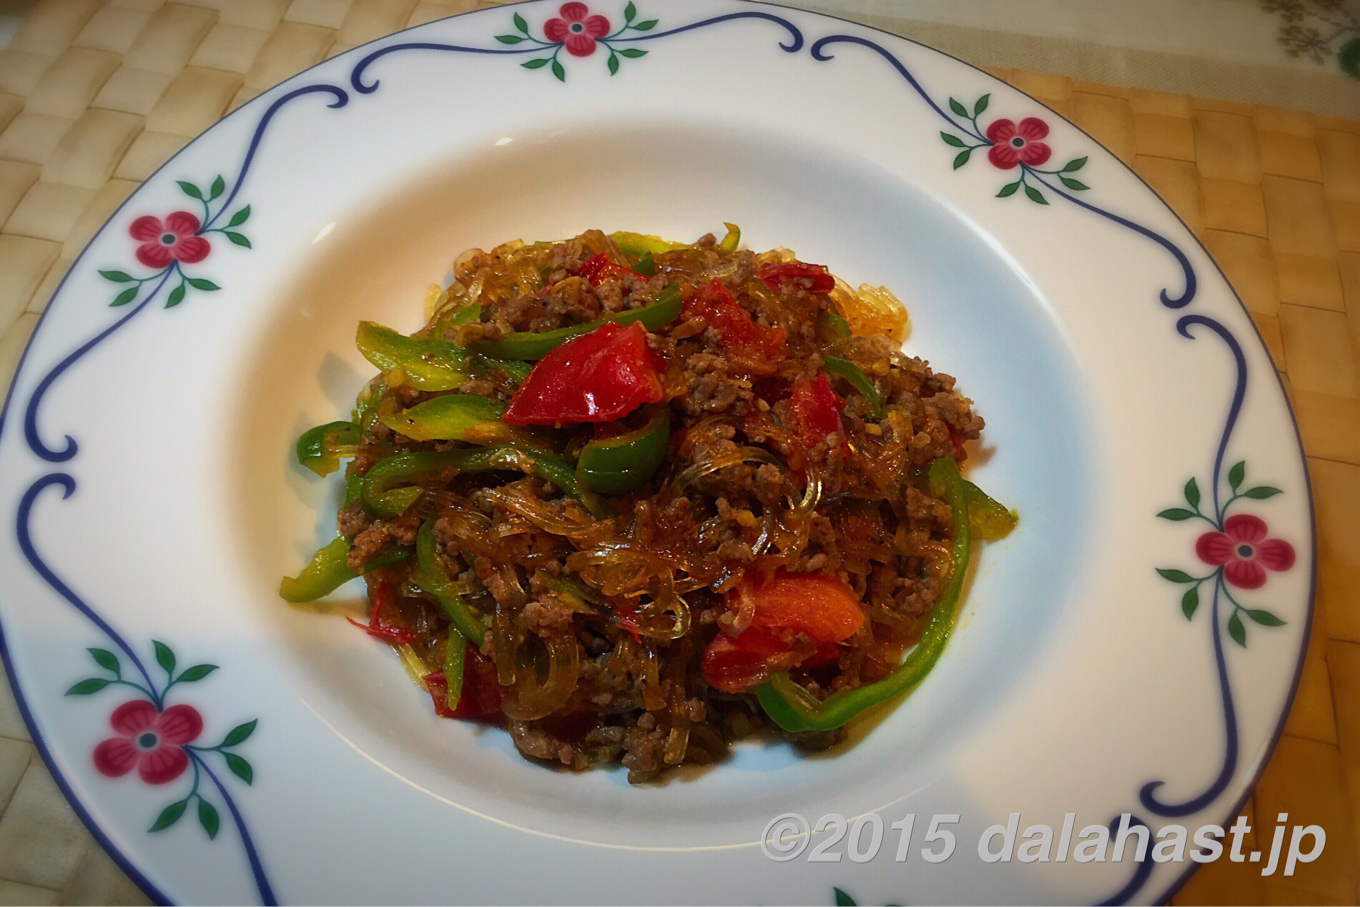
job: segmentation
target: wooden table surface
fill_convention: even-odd
[[[1299,691],[1283,737],[1251,801],[1249,815],[1322,825],[1328,833],[1324,855],[1289,878],[1261,878],[1258,866],[1221,860],[1202,868],[1176,897],[1174,904],[1357,903],[1360,886],[1360,503],[1360,124],[1286,110],[1077,82],[1060,75],[992,70],[1083,127],[1141,174],[1203,240],[1250,310],[1282,375],[1299,420],[1313,480],[1320,544],[1317,612]],[[43,0],[26,15],[0,61],[0,393],[5,387],[48,299],[81,248],[124,199],[168,157],[230,110],[312,63],[400,28],[496,3],[457,0]],[[145,903],[145,899],[105,856],[70,811],[36,753],[0,673],[0,903]]]

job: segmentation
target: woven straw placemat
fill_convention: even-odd
[[[1273,828],[1277,813],[1289,813],[1289,823],[1321,824],[1328,834],[1324,855],[1289,878],[1261,878],[1259,866],[1223,860],[1203,867],[1174,900],[1176,904],[1356,903],[1360,890],[1360,506],[1360,124],[1279,110],[1075,82],[1062,76],[994,71],[1083,127],[1141,174],[1203,240],[1249,308],[1285,380],[1299,420],[1314,482],[1320,547],[1318,609],[1298,696],[1277,750],[1247,810]],[[5,389],[40,313],[81,247],[140,182],[193,137],[262,90],[331,55],[408,26],[496,3],[482,0],[45,0],[29,13],[0,59],[0,390]],[[0,903],[141,903],[145,900],[82,829],[37,757],[0,672]],[[1251,837],[1246,850],[1269,847]]]

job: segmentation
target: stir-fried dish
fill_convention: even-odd
[[[1017,518],[959,475],[959,468],[984,425],[951,378],[900,351],[909,318],[887,289],[849,285],[782,248],[758,254],[740,248],[740,232],[730,225],[726,237],[681,244],[637,234],[589,231],[569,240],[469,250],[457,259],[449,288],[432,288],[425,326],[410,337],[368,321],[357,327],[358,350],[381,372],[362,390],[350,419],[318,426],[298,440],[298,460],[321,476],[345,466],[346,495],[337,517],[339,535],[279,591],[291,603],[315,600],[362,575],[371,604],[364,632],[396,648],[441,717],[502,724],[524,756],[577,768],[621,761],[633,782],[649,780],[670,767],[719,760],[731,741],[773,726],[799,746],[822,749],[840,739],[852,718],[915,687],[934,666],[951,632],[974,540],[1006,536]]]

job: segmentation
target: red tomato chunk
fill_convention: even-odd
[[[443,671],[425,675],[424,679],[432,697],[436,714],[445,718],[474,719],[498,718],[501,713],[501,705],[504,691],[497,679],[495,668],[491,661],[469,646],[466,652],[463,685],[456,709],[450,709],[447,704],[448,684]]]
[[[824,265],[809,264],[795,261],[787,264],[779,264],[767,263],[758,269],[757,276],[777,293],[784,283],[789,282],[814,294],[827,294],[835,287],[835,279]]]
[[[781,357],[787,336],[784,328],[773,328],[755,323],[749,312],[737,303],[729,290],[720,280],[715,279],[708,284],[698,288],[685,302],[680,316],[684,320],[701,320],[720,334],[725,345],[751,348],[769,358]]]
[[[626,326],[609,323],[557,347],[536,363],[513,397],[503,417],[506,423],[517,425],[545,425],[606,422],[618,420],[643,404],[659,402],[663,397],[656,361],[647,345],[645,328],[636,323]]]
[[[583,262],[578,275],[589,281],[591,285],[597,287],[607,279],[631,274],[644,281],[648,280],[646,276],[610,261],[605,254],[598,254]]]
[[[840,415],[844,402],[830,386],[825,374],[819,374],[815,381],[800,381],[792,387],[790,393],[790,402],[796,423],[798,444],[806,452],[811,450],[832,433],[844,433]]]
[[[771,673],[801,664],[810,667],[835,661],[835,645],[857,633],[865,621],[858,598],[846,584],[822,574],[795,574],[780,570],[767,580],[759,581],[747,576],[730,595],[740,608],[751,610],[751,625],[736,638],[720,632],[706,650],[701,669],[707,683],[726,692],[743,692],[767,678]],[[796,633],[802,633],[818,647],[810,654],[796,653],[784,638]]]

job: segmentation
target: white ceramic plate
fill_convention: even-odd
[[[1027,96],[940,52],[857,25],[765,4],[596,0],[589,19],[553,0],[461,16],[388,37],[319,65],[257,98],[187,147],[134,194],[82,254],[46,312],[16,377],[0,435],[0,612],[7,669],[45,759],[92,830],[152,895],[179,902],[830,902],[834,886],[862,902],[1153,900],[1167,895],[1194,863],[981,863],[975,842],[992,823],[1106,825],[1126,812],[1150,826],[1219,824],[1238,808],[1269,754],[1289,702],[1308,632],[1314,547],[1306,470],[1286,400],[1250,319],[1198,241],[1138,178],[1096,142]],[[360,318],[416,328],[424,290],[466,246],[571,235],[593,226],[687,237],[738,222],[752,248],[786,245],[852,281],[890,285],[908,302],[915,327],[906,348],[959,378],[988,423],[977,481],[1023,514],[1016,534],[985,549],[954,639],[929,680],[853,745],[826,757],[746,744],[723,766],[660,786],[629,787],[621,771],[558,773],[520,759],[504,732],[436,719],[391,653],[340,621],[284,606],[276,582],[328,536],[337,488],[293,464],[289,446],[301,429],[344,412],[370,370],[351,345]],[[873,860],[772,862],[758,844],[772,817],[879,814],[886,842]],[[934,814],[958,814],[956,854],[935,866],[918,855]],[[897,819],[917,816],[909,859],[897,863]]]

